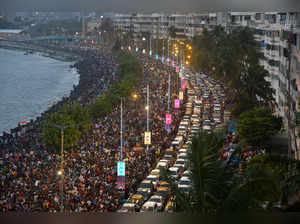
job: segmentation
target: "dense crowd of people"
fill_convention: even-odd
[[[245,166],[247,162],[252,158],[257,155],[265,153],[265,149],[261,148],[255,148],[255,149],[248,146],[247,145],[241,148],[241,152],[239,150],[237,154],[236,151],[241,145],[240,145],[242,138],[235,132],[229,132],[228,130],[224,143],[223,150],[221,154],[221,158],[227,160],[232,159],[232,161],[235,165],[240,164],[240,171],[244,170],[243,169],[243,163]]]
[[[165,116],[167,112],[168,72],[172,73],[171,92],[171,102],[174,102],[178,84],[174,70],[158,61],[141,54],[139,58],[143,66],[143,77],[136,89],[137,98],[127,99],[124,105],[123,156],[126,163],[126,185],[125,196],[117,187],[117,161],[120,161],[120,108],[116,107],[112,113],[93,124],[93,128],[80,139],[79,143],[70,150],[65,151],[64,160],[64,176],[63,183],[58,173],[60,169],[60,155],[43,145],[40,137],[41,131],[41,122],[46,114],[56,111],[67,99],[63,99],[59,104],[54,106],[35,121],[23,128],[18,126],[12,133],[5,133],[0,139],[0,212],[14,211],[27,212],[59,212],[63,201],[64,211],[71,212],[82,212],[86,211],[105,212],[114,211],[118,209],[122,200],[135,190],[141,180],[145,177],[166,148],[170,146],[171,139],[175,136],[183,111],[179,110],[175,114],[171,103],[173,119],[170,134],[165,129]],[[79,99],[82,106],[89,104],[94,98],[102,94],[113,82],[118,81],[117,69],[118,65],[117,58],[112,53],[94,50],[90,51],[83,50],[81,54],[83,59],[75,65],[81,75],[79,85],[75,87],[70,96],[71,99]],[[150,85],[150,117],[151,143],[148,152],[145,147],[143,134],[146,130],[146,84]],[[63,198],[60,192],[60,185],[63,184]]]

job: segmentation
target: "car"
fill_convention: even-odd
[[[190,116],[188,115],[184,115],[183,120],[183,121],[191,119],[190,118]]]
[[[187,160],[183,159],[177,159],[174,165],[174,167],[182,167],[183,169],[187,167]]]
[[[173,141],[171,142],[172,146],[177,146],[181,143],[178,141]]]
[[[191,115],[192,114],[192,110],[191,109],[187,109],[185,114],[187,115]]]
[[[153,182],[152,183],[155,189],[157,184],[157,183],[159,179],[159,176],[155,175],[150,175],[148,176],[147,176],[145,180],[149,180]]]
[[[168,197],[169,195],[169,188],[167,187],[158,187],[157,190],[156,194],[162,196],[165,201]]]
[[[188,102],[187,104],[186,102],[186,107],[187,109],[191,109],[193,106],[192,102]]]
[[[175,179],[175,180],[178,179],[180,174],[181,168],[177,167],[170,167],[169,170],[171,177]]]
[[[164,210],[163,209],[164,204],[163,197],[159,195],[154,195],[147,201],[150,202],[155,202],[157,206],[157,210],[160,211]]]
[[[215,126],[216,124],[214,120],[212,119],[210,122],[211,127],[212,126]]]
[[[150,175],[153,175],[160,176],[160,169],[153,169],[150,173]]]
[[[165,168],[169,167],[168,166],[168,162],[163,162],[159,161],[156,166],[156,169]]]
[[[144,199],[143,195],[137,194],[135,194],[131,196],[127,201],[127,203],[130,203],[134,204],[139,208],[143,205],[144,201]]]
[[[196,136],[199,132],[200,131],[192,130],[190,133],[190,134],[192,137]],[[191,142],[190,140],[189,142]]]
[[[192,125],[191,130],[195,129],[196,130],[200,130],[200,124],[193,124],[193,127]]]
[[[117,210],[118,213],[122,213],[135,212],[136,210],[136,205],[133,203],[124,203],[121,208],[122,209]]]
[[[203,124],[202,130],[203,129],[205,131],[210,131],[212,129],[210,124]]]
[[[153,192],[154,188],[153,184],[151,180],[143,180],[140,185],[139,187],[141,188],[145,188],[148,189],[148,192],[151,193]]]
[[[157,212],[157,204],[156,202],[148,201],[147,202],[146,201],[140,210],[140,212]]]
[[[188,177],[189,178],[191,174],[191,171],[189,170],[187,170],[183,172],[182,177],[183,178],[184,177]]]
[[[191,185],[191,181],[189,177],[181,177],[178,183],[178,187],[180,188],[181,187],[186,187],[184,186],[190,187]]]
[[[175,155],[175,151],[171,148],[168,148],[165,153],[165,157],[167,155],[174,156]]]
[[[198,121],[193,122],[193,126],[198,127],[200,128],[201,126],[201,121],[200,120]]]
[[[164,162],[168,164],[168,168],[169,167],[171,162],[173,159],[174,158],[170,159],[172,158],[165,159],[163,158],[158,162]]]
[[[169,162],[170,162],[175,159],[174,158],[172,155],[163,155],[165,156],[161,159],[166,160]]]
[[[186,160],[190,158],[189,157],[187,153],[180,153],[177,155],[177,159],[182,159]]]
[[[177,135],[174,140],[179,142],[180,144],[183,140],[183,136],[181,136]]]
[[[187,133],[187,129],[186,131],[178,130],[177,135],[179,135],[185,137]]]
[[[182,153],[189,153],[190,151],[190,149],[186,148],[182,148],[181,149],[180,148],[178,152],[179,154]]]
[[[191,117],[191,119],[195,118],[199,118],[199,115],[197,114],[193,114]]]
[[[181,121],[179,126],[188,126],[190,123],[190,121]],[[190,119],[189,118],[189,120],[190,120]]]
[[[179,125],[178,132],[181,132],[185,133],[187,131],[188,127],[189,126],[180,126]]]
[[[161,187],[169,187],[169,183],[165,181],[159,181],[158,186]]]
[[[148,200],[148,199],[151,195],[152,192],[148,190],[150,189],[146,188],[141,188],[141,187],[137,189],[136,194],[142,195],[143,196],[145,201]]]
[[[190,145],[186,143],[187,144],[185,144],[180,148],[185,149],[189,149],[190,147]]]
[[[164,211],[168,213],[172,213],[175,212],[175,196],[172,197],[171,196],[167,203],[165,207],[165,210]]]

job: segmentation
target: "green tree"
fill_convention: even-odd
[[[53,113],[48,116],[43,124],[42,135],[43,142],[49,147],[54,148],[58,150],[61,144],[61,133],[59,128],[54,125],[65,126],[71,126],[71,127],[64,129],[64,147],[67,149],[75,145],[78,141],[81,135],[85,134],[91,127],[91,120],[90,115],[87,108],[81,106],[77,103],[73,103],[67,102],[60,108],[59,112]]]
[[[238,121],[238,132],[244,139],[247,143],[253,146],[260,146],[267,140],[272,136],[276,134],[280,131],[282,122],[281,118],[272,115],[271,111],[264,107],[259,107],[249,111],[244,112],[240,115],[240,119]]]
[[[253,32],[247,28],[237,28],[227,33],[221,27],[217,27],[210,31],[204,30],[202,35],[193,39],[193,44],[194,48],[192,65],[196,68],[223,81],[229,87],[226,94],[233,104],[234,114],[238,117],[243,112],[251,106],[253,108],[259,105],[266,105],[274,101],[273,95],[274,91],[271,87],[270,83],[265,80],[270,74],[258,63],[263,56],[260,51],[260,47],[257,41],[255,41]],[[243,103],[245,102],[250,104]]]
[[[280,191],[278,195],[278,201],[280,202],[284,209],[288,209],[288,205],[295,197],[299,195],[300,189],[300,163],[298,160],[290,159],[285,155],[273,154],[263,154],[255,156],[253,159],[251,159],[247,168],[249,170],[253,170],[262,169],[266,170],[267,169],[272,171],[275,178]],[[297,203],[297,201],[294,202]]]
[[[60,151],[61,141],[61,133],[60,129],[54,126],[54,124],[56,125],[67,126],[73,126],[69,128],[68,128],[64,130],[64,148],[67,149],[76,144],[81,134],[79,127],[74,126],[76,124],[74,120],[72,119],[70,115],[68,115],[60,113],[55,113],[48,115],[48,116],[43,126],[42,135],[42,139],[45,144],[50,148],[54,149],[58,152]]]
[[[120,63],[119,64],[118,73],[120,77],[120,81],[118,83],[114,83],[107,91],[107,92],[95,100],[96,101],[89,106],[89,111],[93,118],[98,119],[109,114],[115,106],[119,104],[121,98],[125,98],[129,96],[134,92],[137,85],[142,75],[142,70],[139,61],[133,56],[123,52],[119,52],[119,59]]]
[[[176,195],[176,206],[179,206],[179,211],[183,211],[189,213],[195,213],[205,215],[215,215],[236,212],[244,212],[262,210],[261,206],[264,201],[277,201],[278,189],[273,174],[268,169],[252,169],[247,172],[239,173],[235,167],[239,165],[233,162],[233,158],[240,156],[241,151],[238,150],[226,161],[219,159],[222,146],[223,146],[223,138],[221,135],[200,133],[200,135],[194,138],[191,145],[192,153],[190,158],[191,164],[191,175],[192,187],[188,195],[180,191],[177,187],[174,180],[168,177],[166,178],[170,183],[173,195]]]

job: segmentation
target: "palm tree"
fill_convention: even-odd
[[[167,177],[166,180],[169,181],[173,194],[176,195],[176,203],[180,209],[179,211],[183,211],[189,213],[196,213],[214,215],[225,213],[250,211],[249,209],[255,210],[259,209],[263,201],[276,201],[276,195],[278,195],[278,190],[272,174],[269,169],[252,169],[248,172],[240,173],[237,168],[239,164],[233,163],[233,158],[240,158],[241,150],[238,150],[226,161],[220,158],[221,149],[223,145],[223,139],[222,135],[216,134],[209,134],[201,133],[193,139],[191,147],[192,151],[190,158],[191,166],[191,175],[192,187],[188,195],[186,195],[178,189],[176,185],[172,179]]]
[[[293,204],[299,202],[298,198],[300,193],[300,161],[293,159],[288,158],[286,155],[274,154],[263,154],[265,155],[260,155],[251,160],[248,167],[249,170],[258,169],[265,169],[267,168],[272,170],[276,179],[280,192],[278,199],[283,208],[287,208]]]

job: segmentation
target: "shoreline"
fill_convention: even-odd
[[[62,57],[56,57],[49,55],[44,55],[48,52],[36,51],[38,50],[32,50],[33,53],[27,54],[30,56],[31,54],[36,56],[39,52],[38,57],[39,56],[51,59],[58,61],[69,63],[73,63],[67,67],[69,67],[69,72],[73,74],[72,70],[75,70],[77,74],[78,78],[78,83],[77,85],[73,84],[73,86],[70,90],[68,95],[67,96],[63,96],[58,100],[56,102],[56,100],[51,103],[49,103],[47,108],[41,112],[34,115],[32,119],[29,118],[21,120],[11,128],[5,129],[7,130],[0,131],[0,137],[1,137],[7,134],[13,134],[23,129],[27,130],[27,126],[29,129],[43,118],[47,114],[55,111],[55,108],[57,108],[69,99],[71,98],[72,94],[77,86],[79,85],[79,80],[80,82],[81,75],[78,70],[75,66],[76,62],[81,59],[81,57],[76,60],[65,60],[64,61]],[[4,49],[13,51],[17,51],[26,53],[28,50],[21,47],[8,47],[10,46],[5,47],[0,45],[0,49]],[[20,122],[24,122],[22,121],[28,122],[24,125],[20,125]]]
[[[0,39],[0,48],[3,49],[11,50],[20,51],[24,52],[26,54],[41,53],[40,56],[51,58],[55,60],[67,62],[75,62],[81,59],[81,58],[78,54],[64,51],[63,49],[57,50],[52,50],[42,46],[32,44],[16,43],[5,41],[1,41]]]

